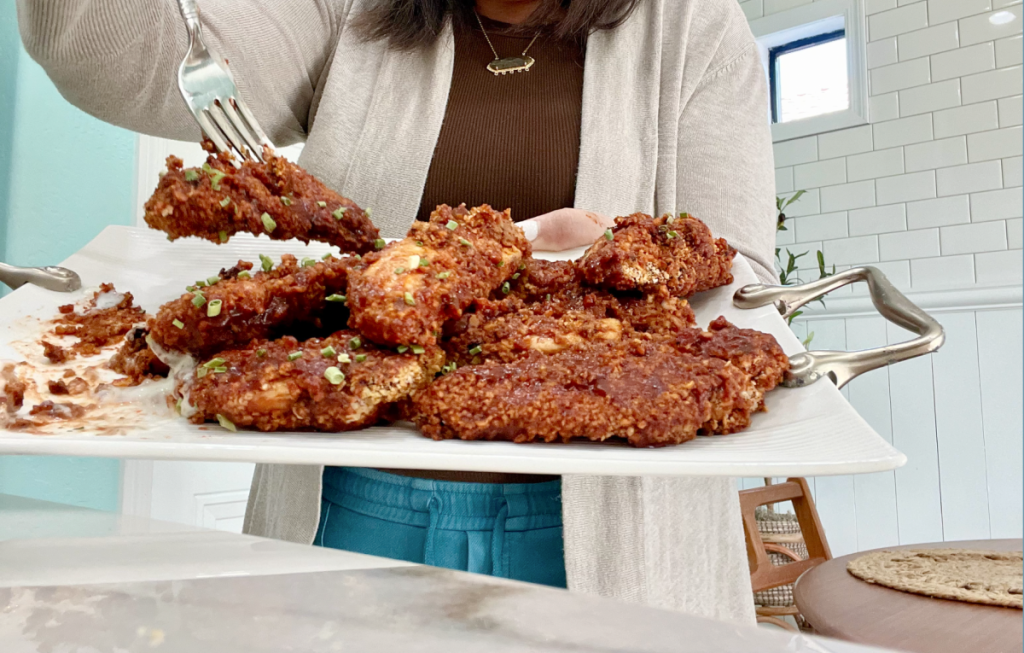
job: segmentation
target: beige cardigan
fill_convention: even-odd
[[[645,0],[623,26],[593,35],[587,46],[576,206],[610,215],[688,211],[698,216],[751,260],[762,277],[771,279],[774,238],[774,181],[764,73],[748,25],[735,0]],[[416,213],[445,109],[453,62],[453,39],[449,29],[429,49],[403,54],[359,39],[348,23],[364,0],[200,0],[207,37],[229,61],[244,95],[273,141],[281,146],[305,139],[301,164],[335,189],[374,211],[374,218],[385,236],[403,236]],[[724,478],[613,478],[568,476],[563,479],[565,554],[570,589],[748,623],[754,620],[735,482]],[[178,139],[198,140],[199,134],[173,83],[187,40],[174,0],[17,0],[24,44],[68,100],[95,116],[130,129]],[[319,520],[321,467],[260,465],[254,478],[246,522],[248,533],[310,543]]]

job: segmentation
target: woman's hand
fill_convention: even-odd
[[[610,227],[614,225],[614,219],[593,212],[570,208],[564,208],[517,223],[523,230],[526,237],[531,243],[535,251],[561,251],[592,244]]]

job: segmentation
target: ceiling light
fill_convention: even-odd
[[[989,21],[995,25],[1003,25],[1012,22],[1016,17],[1012,12],[1006,11],[999,11],[989,16]]]

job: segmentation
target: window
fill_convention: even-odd
[[[849,87],[845,30],[838,30],[784,44],[769,50],[769,73],[771,100],[772,123],[790,122],[849,109]]]
[[[769,85],[771,100],[769,110],[773,139],[777,142],[867,124],[868,118],[867,72],[865,48],[865,30],[862,0],[819,0],[768,16],[751,22],[751,28],[757,40]]]

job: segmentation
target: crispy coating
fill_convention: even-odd
[[[147,323],[152,339],[164,349],[205,357],[224,349],[243,347],[253,340],[277,337],[287,331],[295,335],[297,329],[329,325],[343,326],[347,316],[343,303],[327,302],[327,296],[344,294],[350,271],[361,263],[357,257],[331,258],[302,266],[293,255],[282,255],[281,263],[271,271],[239,276],[243,270],[251,269],[253,264],[242,261],[229,270],[222,270],[216,283],[188,292],[161,307],[158,314]],[[213,317],[209,316],[211,302],[220,300],[220,313]],[[206,302],[195,301],[197,294]]]
[[[218,414],[238,426],[253,427],[261,431],[310,430],[330,432],[353,430],[375,424],[397,402],[429,383],[444,363],[444,353],[436,346],[426,347],[420,356],[410,352],[401,354],[363,342],[356,331],[340,331],[324,339],[314,338],[301,343],[291,336],[269,342],[255,342],[245,349],[219,352],[217,357],[199,366],[193,376],[189,399],[197,411],[190,419],[196,423],[217,420]],[[333,366],[345,376],[337,385],[327,378],[326,371]]]
[[[720,315],[709,325],[708,330],[690,329],[680,332],[673,341],[672,346],[682,353],[703,358],[715,358],[728,361],[750,376],[761,393],[773,390],[782,380],[785,372],[790,369],[789,359],[772,335],[754,330],[737,328]]]
[[[731,267],[735,253],[723,239],[714,239],[707,227],[699,220],[684,213],[679,217],[665,216],[658,218],[639,213],[616,219],[616,225],[611,231],[612,239],[600,238],[578,262],[587,283],[612,290],[624,291],[633,290],[649,291],[662,286],[672,295],[688,297],[692,294],[727,284],[732,282]]]
[[[46,357],[53,363],[58,364],[79,356],[91,356],[99,354],[103,348],[117,344],[135,325],[146,321],[147,316],[141,308],[134,305],[134,298],[130,292],[124,293],[115,305],[97,309],[97,303],[103,296],[117,292],[112,284],[102,284],[100,288],[90,299],[81,313],[75,311],[74,305],[64,305],[59,308],[60,315],[55,319],[52,334],[60,336],[73,336],[78,341],[67,347],[62,347],[46,341],[41,342]]]
[[[443,376],[413,396],[406,413],[427,436],[435,439],[508,440],[515,442],[624,439],[637,448],[677,444],[693,439],[699,433],[730,433],[748,426],[750,415],[763,405],[750,377],[739,368],[717,358],[701,359],[677,352],[665,342],[656,342],[646,336],[619,341],[595,343],[546,356],[536,351],[512,363],[491,362],[463,367]]]
[[[348,303],[351,313],[349,325],[371,340],[386,345],[432,345],[437,343],[445,321],[458,318],[475,299],[484,298],[507,282],[517,272],[522,260],[530,255],[531,249],[520,229],[513,224],[508,211],[498,212],[485,205],[467,211],[464,205],[454,209],[442,204],[432,215],[429,222],[416,222],[404,240],[391,243],[384,250],[364,257],[368,266],[353,271],[349,280]]]
[[[366,213],[352,201],[332,191],[306,171],[267,149],[265,153],[267,162],[244,161],[238,168],[227,154],[211,154],[203,168],[185,170],[181,159],[170,155],[167,160],[167,172],[161,178],[155,191],[145,206],[145,220],[149,226],[167,233],[170,240],[193,235],[219,244],[239,232],[267,234],[271,239],[327,242],[346,252],[366,253],[373,250],[378,232]],[[274,222],[265,221],[264,214]]]
[[[124,342],[107,364],[110,369],[127,377],[114,384],[133,386],[138,385],[147,379],[166,377],[170,371],[169,367],[162,361],[158,357],[148,345],[147,339],[148,331],[145,327],[135,327],[126,334]]]

